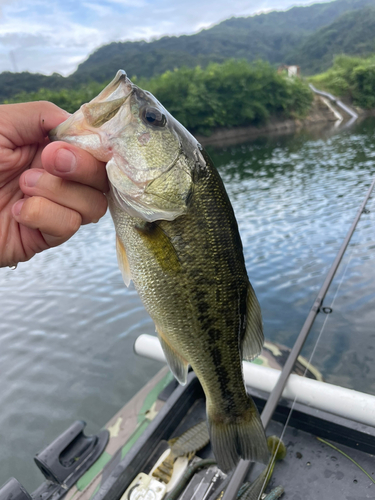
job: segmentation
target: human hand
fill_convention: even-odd
[[[65,120],[69,115],[64,111],[51,103],[42,101],[22,104],[0,105],[0,267],[13,265],[30,259],[37,253],[65,242],[79,229],[80,225],[98,221],[105,214],[107,207],[107,201],[104,193],[108,191],[108,183],[104,163],[98,161],[81,149],[63,142],[50,142],[47,135],[49,131]]]

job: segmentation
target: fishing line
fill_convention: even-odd
[[[276,384],[271,393],[261,414],[261,420],[266,429],[271,420],[272,416],[281,397],[287,381],[299,354],[310,331],[317,314],[322,308],[323,301],[336,273],[363,212],[375,185],[375,176],[365,197],[331,267],[307,317],[282,370]],[[239,486],[243,481],[251,465],[249,461],[241,460],[234,471],[227,489],[224,494],[223,500],[235,500]],[[305,376],[320,339],[328,318],[328,315],[325,320],[309,360],[303,376]],[[281,440],[284,435],[297,399],[295,396],[281,435]],[[337,289],[334,301],[338,292]]]
[[[298,398],[298,396],[295,396],[290,409],[279,439],[281,439],[277,446],[276,450],[272,457],[271,464],[267,467],[271,468],[275,461],[276,456],[287,428],[293,411],[294,411]],[[321,340],[324,330],[330,316],[330,314],[326,314],[326,317],[321,328],[317,339],[314,345],[313,349],[309,358],[302,377],[306,377],[307,372],[310,368],[312,360],[316,352],[318,345]],[[354,253],[354,246],[351,251],[340,280],[331,303],[329,307],[332,309],[345,277],[348,269],[353,257]],[[264,487],[265,488],[267,481],[267,477],[266,477],[262,487],[262,489],[258,500],[261,498]],[[363,234],[363,228],[358,232]]]
[[[340,281],[338,285],[330,306],[331,311],[332,309],[345,277],[350,263],[352,260],[354,253],[354,247],[352,247],[350,254]],[[315,344],[307,365],[303,375],[304,378],[311,364],[312,359],[315,354],[317,347],[327,322],[331,314],[327,314],[322,326],[317,340]],[[358,234],[363,233],[363,229],[360,229]]]
[[[276,455],[279,449],[281,442],[283,439],[296,404],[299,396],[295,396],[294,400],[293,400],[286,420],[280,435],[280,441],[277,446],[276,450],[272,457],[271,463],[269,467],[271,468],[274,463],[276,459]],[[310,369],[311,363],[314,356],[317,348],[330,315],[327,314],[319,333],[318,337],[315,343],[312,351],[302,376],[305,378],[308,370]],[[351,260],[351,255],[350,258],[346,265],[343,275],[339,284],[336,291],[330,307],[332,308],[342,283]],[[258,500],[260,500],[263,491],[266,486],[267,481],[267,477],[266,477],[263,484]]]

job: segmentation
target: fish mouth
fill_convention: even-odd
[[[102,103],[107,100],[115,101],[122,97],[123,103],[133,92],[133,84],[128,78],[126,72],[123,70],[119,70],[113,80],[100,92],[98,96],[88,103],[83,104],[78,111],[77,111],[67,119],[49,132],[48,136],[51,141],[64,140],[62,137],[67,134],[72,124],[78,122],[77,118],[81,119],[86,118],[89,123],[97,118],[95,115],[95,111],[100,105]],[[83,134],[89,134],[93,131],[81,127],[74,135]],[[94,108],[94,117],[90,117],[90,112],[91,108]]]
[[[102,141],[107,142],[108,134],[99,132],[99,128],[110,123],[134,91],[134,86],[127,76],[125,71],[119,70],[113,80],[104,88],[100,94],[88,103],[83,104],[80,108],[65,121],[60,124],[49,132],[48,136],[51,142],[58,141],[63,141],[77,146],[93,154],[101,161],[109,161],[112,155],[104,152],[106,148]]]
[[[48,133],[49,140],[52,142],[59,141],[59,140],[68,141],[68,137],[72,136],[76,136],[80,134],[92,134],[92,131],[76,130],[73,134],[72,126],[74,122],[77,129],[76,113],[73,115],[53,129]]]
[[[108,155],[104,155],[100,136],[98,132],[93,129],[89,128],[85,122],[82,112],[79,110],[65,121],[49,132],[48,137],[51,142],[62,141],[81,148],[92,154],[102,161],[109,161],[110,157]]]
[[[90,102],[97,102],[106,100],[106,99],[117,91],[121,85],[121,84],[130,85],[132,90],[133,85],[129,78],[124,70],[121,69],[117,71],[114,79],[99,93],[97,97]],[[114,95],[113,98],[120,97]]]
[[[54,142],[58,140],[55,129],[53,129],[53,130],[49,132],[48,137],[51,142]]]

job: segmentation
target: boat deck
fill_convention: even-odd
[[[351,499],[355,500],[375,498],[375,485],[344,453],[357,463],[375,479],[375,429],[295,403],[286,428],[285,423],[289,415],[292,403],[282,400],[278,406],[272,421],[267,430],[267,435],[281,436],[287,448],[287,457],[276,464],[268,490],[280,485],[284,487],[285,492],[283,498],[293,500]],[[137,473],[141,471],[148,473],[157,459],[166,448],[166,441],[171,438],[180,435],[205,417],[205,398],[198,379],[190,372],[188,383],[184,388],[172,381],[159,395],[158,404],[161,409],[134,446],[116,467],[115,472],[102,482],[101,487],[92,498],[96,500],[118,500]],[[266,402],[267,395],[254,391],[250,391],[260,411]],[[198,454],[200,458],[213,457],[209,444]],[[252,481],[264,467],[256,463],[249,476]],[[317,438],[328,441],[343,452],[337,451]]]
[[[206,417],[204,393],[194,373],[190,371],[186,387],[179,386],[165,367],[126,405],[104,426],[109,432],[110,438],[100,458],[70,488],[66,487],[68,478],[61,482],[46,481],[30,497],[35,500],[118,500],[140,472],[148,474],[161,455],[168,447],[167,441],[183,433]],[[287,456],[281,461],[277,461],[267,492],[280,485],[284,488],[283,500],[362,500],[375,498],[375,485],[370,478],[375,479],[375,429],[301,404],[280,400],[266,434],[280,436],[287,449]],[[261,412],[267,400],[267,394],[248,389]],[[265,466],[254,464],[247,479],[253,481]],[[202,459],[213,457],[211,447],[208,445],[196,454]],[[17,496],[17,500],[31,500],[26,492],[26,496]],[[0,490],[0,500],[8,499],[9,495],[3,498]],[[215,487],[219,488],[224,475]],[[202,496],[206,500],[212,498]]]

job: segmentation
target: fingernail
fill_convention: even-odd
[[[21,210],[23,205],[25,201],[25,199],[22,199],[18,201],[13,205],[12,210],[13,215],[17,216],[20,215]]]
[[[74,170],[76,165],[76,158],[74,154],[70,151],[66,149],[62,148],[63,149],[59,149],[56,155],[54,165],[56,171],[66,173],[70,172]]]
[[[25,175],[24,181],[26,186],[30,187],[34,187],[37,183],[37,182],[42,175],[43,173],[34,169],[30,169],[32,170],[27,171]]]

